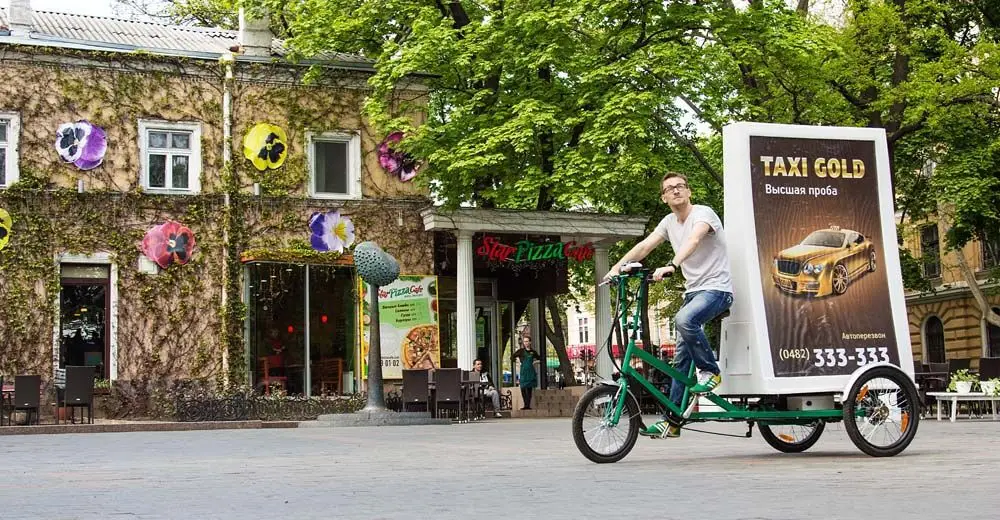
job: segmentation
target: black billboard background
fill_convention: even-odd
[[[882,237],[877,170],[874,142],[832,139],[805,139],[750,136],[751,182],[761,284],[775,377],[851,374],[860,366],[878,360],[899,364],[884,259],[884,240],[896,237]],[[844,294],[819,297],[787,294],[776,287],[771,276],[775,254],[798,243],[812,232],[832,225],[858,232],[871,240],[876,250],[877,269],[852,280]],[[816,158],[852,159],[861,159],[866,167],[862,179],[818,177],[814,169]],[[809,164],[808,176],[765,176],[761,156],[806,157]],[[805,190],[806,194],[768,194],[768,184],[773,192],[777,188]],[[836,195],[815,195],[810,189],[828,192],[835,188]],[[815,349],[834,349],[821,351],[822,362],[817,361]],[[835,366],[829,366],[829,359],[836,360]]]

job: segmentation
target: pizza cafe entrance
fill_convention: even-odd
[[[618,240],[643,236],[648,219],[644,217],[585,213],[472,209],[465,208],[448,212],[433,207],[422,212],[425,230],[434,232],[434,272],[439,281],[440,334],[441,366],[470,370],[475,359],[482,359],[497,383],[517,386],[518,362],[512,354],[528,338],[542,358],[537,371],[539,388],[547,387],[547,351],[543,326],[545,297],[569,292],[569,263],[582,263],[593,266],[595,285],[609,268],[608,248]],[[605,285],[596,290],[596,336],[606,338],[610,329],[610,298]],[[611,362],[605,357],[596,364],[598,375],[611,378]]]

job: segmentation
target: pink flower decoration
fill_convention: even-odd
[[[164,269],[175,263],[179,265],[186,264],[190,259],[196,242],[192,231],[184,225],[174,221],[168,221],[150,229],[143,238],[141,249],[144,255],[151,259]]]
[[[392,145],[401,141],[403,137],[403,133],[397,131],[390,134],[378,145],[377,153],[380,164],[389,174],[398,178],[403,182],[407,182],[415,177],[419,168],[411,155],[407,153],[393,149]]]

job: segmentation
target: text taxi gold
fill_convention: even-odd
[[[825,178],[862,178],[865,173],[865,166],[863,161],[858,159],[832,158],[817,158],[812,163],[812,171],[816,177]],[[810,172],[810,163],[808,158],[802,157],[761,156],[760,159],[763,164],[765,176],[791,176],[808,177]]]

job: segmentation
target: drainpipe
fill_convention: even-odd
[[[232,123],[231,104],[232,100],[231,85],[233,78],[233,71],[234,57],[232,53],[224,53],[220,60],[224,70],[223,93],[223,101],[222,105],[223,117],[222,123],[224,140],[222,152],[223,162],[223,171],[233,175],[230,169],[232,165]],[[222,293],[221,298],[223,310],[222,322],[224,337],[228,338],[231,326],[229,314],[226,312],[228,301],[229,268],[228,267],[230,226],[232,222],[230,192],[224,183],[224,203],[226,219],[222,226],[222,252],[223,264]],[[223,372],[228,376],[223,379],[228,387],[229,379],[229,350],[227,341],[223,354],[222,364]]]

